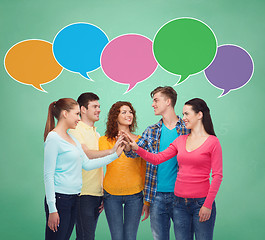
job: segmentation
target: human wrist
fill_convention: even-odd
[[[132,150],[136,152],[139,148],[139,146],[137,145],[133,147]]]

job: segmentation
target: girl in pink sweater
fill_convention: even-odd
[[[192,225],[194,229],[196,240],[209,240],[213,239],[213,232],[216,214],[215,202],[214,200],[219,189],[222,179],[222,150],[218,139],[215,134],[209,110],[206,103],[202,99],[196,98],[185,103],[183,110],[183,119],[187,128],[192,130],[189,135],[180,136],[165,150],[157,154],[150,153],[139,147],[134,141],[130,140],[129,136],[126,136],[132,149],[139,155],[147,161],[156,165],[166,161],[176,155],[179,166],[174,192],[176,196],[174,208],[174,213],[178,222],[175,229],[176,238],[183,240],[192,238]],[[211,185],[209,179],[212,170],[212,178]]]

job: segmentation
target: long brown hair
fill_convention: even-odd
[[[44,142],[49,132],[53,130],[55,126],[55,117],[58,121],[63,110],[70,111],[75,105],[79,105],[78,104],[74,99],[70,98],[63,98],[53,102],[49,105],[48,112],[48,114],[45,128],[44,135]]]
[[[210,114],[210,110],[207,105],[205,101],[199,98],[195,98],[186,102],[185,105],[190,105],[195,112],[197,113],[201,111],[203,113],[202,122],[203,125],[205,130],[209,135],[213,135],[216,136],[213,125],[212,120]]]
[[[112,139],[113,140],[118,134],[118,124],[117,122],[118,116],[120,112],[120,108],[125,105],[129,107],[131,110],[133,114],[133,119],[132,123],[129,127],[130,132],[134,132],[137,126],[136,119],[136,112],[133,107],[131,103],[129,102],[121,101],[117,101],[119,102],[114,103],[110,109],[108,114],[107,127],[105,134],[106,135],[108,139]]]

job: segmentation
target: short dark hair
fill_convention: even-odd
[[[150,93],[151,97],[153,98],[153,97],[156,93],[160,92],[166,96],[167,98],[171,99],[171,104],[174,109],[174,105],[175,106],[177,99],[177,93],[172,87],[168,86],[163,87],[159,86]]]
[[[77,101],[81,109],[81,106],[84,106],[87,110],[90,101],[94,101],[99,100],[99,97],[95,94],[91,92],[85,92],[87,93],[83,93],[78,97]]]

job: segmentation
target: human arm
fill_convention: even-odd
[[[112,149],[102,150],[101,151],[95,150],[89,150],[87,146],[84,144],[81,145],[83,150],[89,159],[91,159],[103,157],[111,154],[115,152],[116,151],[118,146],[115,145]]]
[[[81,145],[83,150],[89,159],[97,158],[106,156],[107,155],[114,153],[110,150],[112,149],[102,151],[94,150],[89,150],[87,146],[84,144]]]
[[[177,147],[177,142],[176,144],[177,139],[171,143],[169,147],[165,150],[161,152],[156,154],[148,152],[142,148],[137,145],[136,143],[129,135],[124,132],[125,138],[128,140],[131,147],[135,152],[145,160],[155,165],[157,165],[170,159],[176,155],[177,155],[178,152]]]
[[[148,218],[150,214],[150,206],[145,204],[144,203],[142,210],[142,214],[140,215],[145,217],[140,221],[145,221],[147,218],[148,220]]]
[[[45,191],[47,204],[49,209],[49,213],[57,212],[57,209],[55,203],[56,202],[55,197],[54,176],[55,175],[56,163],[58,155],[59,149],[58,142],[53,137],[49,136],[48,136],[45,143],[44,148],[44,177]]]
[[[147,128],[139,139],[136,141],[137,145],[145,149],[152,149],[151,138],[150,139],[151,132],[150,128]],[[124,152],[127,157],[132,158],[136,158],[140,156],[136,153],[136,152],[132,150],[129,144],[128,143],[126,147],[125,145],[125,150]]]
[[[86,171],[98,168],[106,165],[110,163],[116,159],[122,154],[124,147],[122,141],[123,143],[123,138],[121,137],[120,136],[117,140],[117,147],[118,145],[116,152],[113,153],[104,157],[93,159],[91,159],[87,158],[86,154],[83,152],[84,154],[83,169],[88,170]]]
[[[216,137],[215,142],[211,154],[211,163],[212,175],[212,179],[208,193],[204,203],[203,206],[209,209],[212,209],[212,205],[215,198],[220,187],[222,180],[223,175],[222,166],[222,151],[220,143],[218,139]]]
[[[45,143],[44,150],[44,180],[45,186],[46,200],[49,210],[48,225],[50,229],[54,232],[56,231],[60,221],[59,215],[56,208],[55,201],[54,179],[55,170],[56,166],[56,162],[58,154],[58,147],[57,142],[53,139],[49,137],[46,141]]]
[[[97,137],[100,137],[100,135],[92,130],[88,132],[84,131],[81,131],[84,129],[76,127],[78,128],[74,129],[70,129],[69,132],[69,133],[76,138],[81,145],[83,150],[89,159],[99,158],[114,153],[117,149],[118,146],[116,144],[113,149],[110,149],[105,151],[91,150],[87,144],[87,140],[86,140],[89,136],[94,137],[94,135],[97,135]]]
[[[143,149],[144,148],[138,147],[139,148],[135,152],[145,160],[152,164],[157,165],[162,163],[168,160],[177,155],[178,151],[176,145],[175,147],[174,143],[175,142],[171,143],[169,147],[163,151],[159,153],[155,154],[156,153],[150,153]]]

